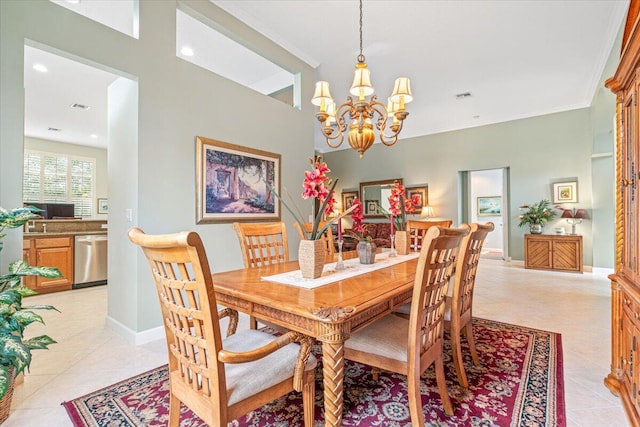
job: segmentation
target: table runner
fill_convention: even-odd
[[[302,277],[300,270],[297,270],[270,276],[262,276],[261,279],[267,281],[288,285],[311,289],[356,276],[404,262],[419,257],[419,252],[412,252],[407,255],[398,255],[395,257],[389,257],[389,252],[384,252],[376,254],[374,264],[360,264],[358,258],[346,260],[344,262],[345,269],[339,271],[335,269],[336,263],[331,263],[325,264],[321,277],[314,279],[307,279]]]

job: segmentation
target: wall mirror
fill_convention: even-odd
[[[391,190],[394,185],[394,181],[398,181],[400,184],[404,184],[402,178],[365,182],[360,182],[360,200],[362,201],[364,218],[382,218],[386,217],[376,208],[380,205],[387,213],[390,207],[388,199],[391,194]]]

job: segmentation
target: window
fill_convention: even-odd
[[[78,157],[60,154],[26,150],[24,154],[23,197],[23,202],[64,203],[73,203],[75,207],[74,217],[93,217],[93,207],[95,180],[95,159]]]

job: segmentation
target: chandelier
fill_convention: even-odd
[[[387,146],[391,146],[395,144],[402,129],[404,120],[410,113],[404,109],[406,104],[412,101],[412,97],[409,78],[401,77],[396,79],[393,91],[386,106],[377,100],[363,53],[362,22],[362,0],[360,0],[360,18],[359,23],[360,33],[360,50],[355,68],[353,83],[350,90],[351,95],[358,97],[355,101],[351,96],[347,96],[347,101],[337,108],[329,90],[329,83],[325,81],[316,82],[314,95],[311,101],[313,105],[319,106],[319,110],[315,115],[322,125],[322,130],[328,146],[335,149],[341,145],[348,127],[347,139],[351,147],[358,152],[361,159],[366,150],[371,147],[376,137],[374,127],[378,130],[380,141]],[[347,124],[345,117],[347,114],[352,123]]]

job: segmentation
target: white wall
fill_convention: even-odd
[[[313,154],[314,110],[309,102],[303,102],[301,111],[223,78],[176,57],[175,36],[176,6],[192,9],[200,16],[225,28],[245,44],[294,74],[300,74],[302,100],[312,98],[314,71],[307,65],[209,2],[192,0],[164,1],[140,0],[140,38],[134,39],[48,1],[0,1],[0,118],[0,206],[18,206],[21,202],[23,131],[23,49],[27,42],[138,82],[137,143],[122,150],[125,154],[113,156],[109,152],[109,170],[125,170],[130,180],[114,188],[109,177],[110,226],[109,231],[110,247],[128,247],[127,228],[135,224],[149,233],[195,230],[202,236],[214,272],[243,266],[239,245],[230,223],[195,225],[195,138],[199,135],[240,145],[282,154],[282,186],[291,189],[299,188],[308,159]],[[110,252],[110,265],[122,266],[120,291],[109,294],[109,316],[126,331],[141,332],[161,325],[155,292],[146,263],[138,262],[132,266],[129,251]],[[20,256],[21,240],[19,232],[7,238],[1,260],[3,265]],[[133,222],[115,221],[114,214],[121,215],[121,208],[132,207]],[[297,233],[291,229],[289,235],[291,253],[295,254],[298,241]],[[282,218],[289,227],[294,220],[285,212]],[[127,168],[133,158],[137,169]]]
[[[488,234],[483,245],[483,249],[503,250],[503,232],[502,215],[486,216],[478,216],[477,202],[479,197],[485,197],[502,196],[503,181],[502,176],[503,171],[499,169],[492,170],[472,171],[469,173],[470,179],[470,195],[471,199],[470,214],[471,222],[484,223],[489,222],[493,222],[495,227],[494,231]],[[501,202],[505,203],[504,198]]]

